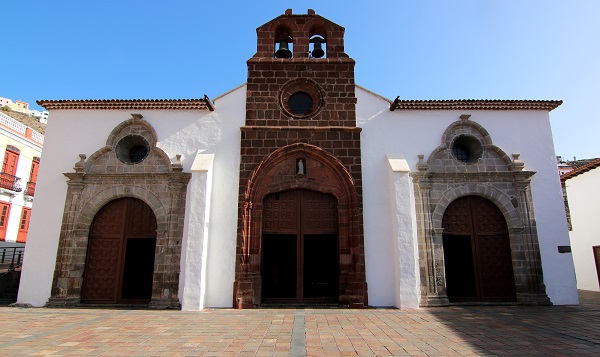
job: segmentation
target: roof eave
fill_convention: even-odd
[[[463,99],[461,100],[398,100],[394,101],[395,105],[390,110],[471,110],[537,110],[552,111],[562,104],[563,100],[489,100]]]
[[[75,100],[37,100],[36,103],[47,110],[72,110],[76,109],[85,110],[207,110],[214,111],[214,105],[206,95],[204,98],[196,99],[107,99],[97,100],[93,99]]]

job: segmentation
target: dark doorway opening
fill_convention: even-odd
[[[264,234],[263,239],[263,296],[278,299],[296,299],[296,258],[297,254],[296,247],[296,236],[290,235]]]
[[[506,222],[502,213],[491,201],[478,196],[466,196],[456,200],[449,205],[443,217],[442,223],[443,229],[443,240],[447,293],[450,302],[491,302],[516,301],[516,295],[509,237]]]
[[[337,225],[337,201],[334,196],[307,190],[293,190],[270,195],[265,198],[263,220],[262,259],[262,304],[287,304],[338,303],[339,261]]]
[[[135,239],[127,239],[124,266],[121,299],[147,300],[151,296],[152,290],[153,272],[156,242],[156,238],[139,238]]]
[[[98,211],[91,224],[81,298],[82,303],[107,304],[148,304],[151,298],[156,244],[156,219],[151,208],[142,201],[134,198],[121,198],[108,203]]]

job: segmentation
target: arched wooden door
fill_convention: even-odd
[[[262,251],[262,303],[334,303],[338,301],[339,267],[337,211],[337,199],[331,195],[308,190],[293,190],[267,195],[264,201]]]
[[[443,217],[442,223],[443,229],[443,242],[446,278],[447,292],[450,302],[473,301],[485,302],[490,301],[515,301],[516,297],[510,244],[506,222],[502,213],[493,203],[486,199],[478,196],[466,196],[456,200],[449,205]]]
[[[131,303],[148,303],[151,299],[156,241],[156,218],[151,208],[141,200],[133,198],[120,198],[107,204],[98,211],[91,225],[84,273],[81,299],[83,303],[104,303],[108,304]]]

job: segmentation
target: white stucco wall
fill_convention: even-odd
[[[471,114],[470,120],[482,125],[490,134],[493,143],[509,155],[520,152],[526,170],[535,171],[531,185],[547,293],[554,304],[574,304],[578,302],[573,264],[571,255],[558,253],[557,245],[569,245],[569,239],[556,163],[548,112],[544,111],[409,111],[403,110],[389,111],[389,102],[357,86],[357,125],[363,128],[361,140],[362,154],[366,270],[369,293],[369,304],[377,306],[394,305],[394,293],[397,283],[389,272],[394,265],[392,235],[392,195],[389,191],[386,154],[401,154],[406,160],[411,171],[415,171],[418,154],[424,154],[426,160],[433,150],[441,144],[441,137],[449,125],[458,120],[461,114]]]
[[[571,218],[572,228],[570,234],[573,258],[574,260],[577,279],[577,288],[585,290],[600,291],[599,278],[596,269],[595,261],[593,253],[593,246],[600,246],[600,235],[598,231],[597,221],[600,216],[600,191],[598,187],[600,183],[600,168],[596,168],[565,181]]]
[[[414,212],[410,212],[412,227],[398,230],[398,223],[407,221],[401,207],[414,207],[414,188],[406,170],[396,171],[390,169],[389,157],[400,157],[406,161],[408,171],[414,171],[418,154],[428,155],[439,146],[443,132],[463,114],[471,114],[471,120],[480,124],[490,133],[493,143],[509,154],[520,153],[526,169],[537,172],[532,181],[532,191],[548,296],[556,304],[578,303],[571,254],[558,254],[557,245],[569,245],[569,241],[548,116],[546,111],[389,111],[389,101],[357,87],[357,124],[361,129],[366,269],[370,306],[402,306],[404,300],[412,307],[420,295],[417,256],[414,251],[404,252],[399,249],[408,237],[416,238]],[[246,88],[242,86],[215,100],[216,111],[136,110],[54,110],[48,127],[30,227],[18,302],[41,306],[49,299],[67,186],[63,172],[71,172],[80,152],[90,155],[105,145],[108,136],[116,125],[131,118],[131,113],[140,113],[154,128],[158,135],[158,146],[172,158],[181,153],[184,172],[189,172],[199,150],[205,155],[215,155],[207,177],[189,181],[183,247],[204,234],[206,252],[205,269],[193,272],[198,294],[190,302],[200,307],[231,307],[234,282],[240,154],[240,127],[244,125]],[[183,251],[180,293],[182,299],[185,290],[186,264],[198,258]],[[206,223],[189,216],[204,202],[207,214]],[[209,191],[193,190],[196,183],[211,186]],[[207,230],[195,229],[201,223]]]
[[[211,258],[207,267],[207,287],[206,306],[231,306],[234,273],[237,215],[237,199],[239,175],[240,129],[244,122],[245,114],[245,85],[214,101],[218,109],[214,111],[150,110],[52,110],[53,119],[47,127],[44,149],[44,158],[41,162],[36,190],[35,205],[32,214],[18,299],[19,303],[43,306],[50,296],[51,286],[67,188],[64,172],[73,172],[73,166],[78,160],[78,154],[83,153],[89,156],[104,146],[111,131],[120,123],[131,118],[131,113],[140,113],[156,130],[158,137],[157,145],[172,158],[181,153],[184,172],[189,172],[198,150],[204,150],[204,154],[215,154],[210,220],[212,224],[208,247],[208,253]]]
[[[205,143],[192,145],[196,145],[195,150],[204,150],[202,154],[214,154],[210,203],[210,213],[207,224],[209,225],[208,233],[206,271],[206,280],[203,284],[204,307],[231,307],[233,302],[233,284],[235,276],[235,256],[237,237],[238,204],[240,153],[240,129],[245,123],[245,109],[246,87],[243,86],[214,100],[216,108],[212,127],[196,126],[192,132],[189,127],[183,132],[179,133],[169,141],[176,145],[186,146],[185,142],[181,143],[181,140],[193,140],[197,136],[203,136],[209,139]],[[193,205],[197,203],[192,200],[186,200],[186,212]],[[192,238],[187,233],[183,240]]]

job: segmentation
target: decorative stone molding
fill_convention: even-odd
[[[422,297],[421,304],[428,306],[445,305],[449,303],[446,294],[442,219],[447,208],[455,199],[465,196],[474,195],[483,197],[494,203],[504,215],[508,228],[517,297],[517,301],[524,304],[549,304],[543,280],[537,232],[530,188],[530,181],[535,172],[524,170],[525,163],[520,160],[518,154],[513,155],[514,162],[500,149],[494,145],[488,132],[481,126],[465,115],[448,127],[441,139],[441,145],[432,152],[425,165],[424,156],[420,155],[416,172],[411,173],[415,188]],[[461,135],[470,135],[480,141],[483,151],[480,159],[473,163],[462,162],[453,157],[451,145],[454,139]]]
[[[122,123],[114,129],[107,141],[107,145],[94,153],[85,161],[86,155],[80,154],[80,159],[75,165],[74,172],[63,174],[69,179],[55,269],[51,295],[48,306],[71,306],[80,304],[90,227],[97,212],[106,204],[121,197],[133,197],[144,201],[154,212],[157,223],[157,239],[152,293],[150,308],[179,308],[178,294],[181,245],[187,185],[191,174],[181,172],[176,165],[172,167],[168,156],[156,146],[157,138],[154,129],[141,118],[133,118]],[[119,139],[131,133],[142,136],[152,145],[148,156],[138,164],[125,164],[116,157],[114,146]]]

